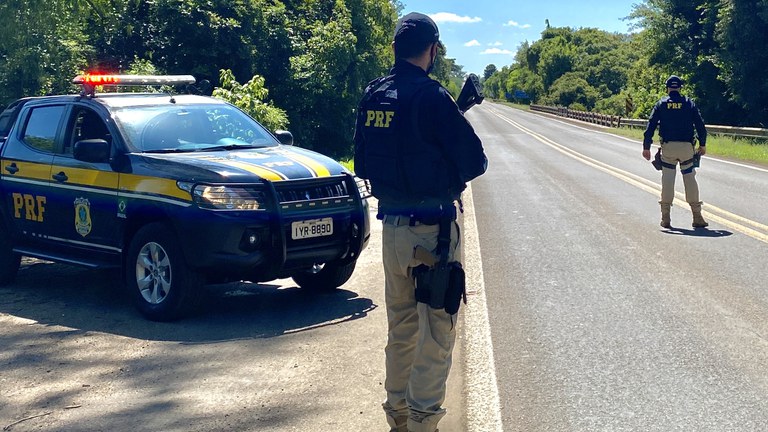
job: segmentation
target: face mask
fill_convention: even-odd
[[[427,74],[429,74],[432,72],[435,65],[436,55],[437,57],[437,52],[436,52],[434,57],[432,57],[431,62],[427,70],[426,71]]]

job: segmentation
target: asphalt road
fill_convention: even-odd
[[[302,291],[289,279],[263,284],[242,282],[208,287],[206,304],[198,315],[171,324],[145,321],[132,306],[119,281],[119,274],[25,259],[15,284],[0,288],[0,428],[4,431],[121,432],[262,431],[365,431],[388,430],[382,409],[386,329],[381,258],[381,223],[373,222],[370,246],[362,253],[352,280],[333,293],[313,294]],[[443,432],[465,431],[461,349],[457,349],[446,405],[450,408],[440,427]],[[375,215],[375,199],[370,208]]]
[[[672,231],[659,228],[660,175],[641,156],[641,143],[545,116],[516,110],[487,102],[471,110],[469,117],[484,141],[490,162],[489,172],[472,183],[501,420],[505,431],[768,431],[768,284],[765,277],[768,254],[768,171],[705,157],[698,177],[709,230],[691,230],[691,214],[682,197],[682,180],[678,177],[678,197],[672,210]]]
[[[489,172],[473,182],[465,197],[464,249],[470,298],[462,313],[456,359],[449,381],[448,414],[440,425],[441,432],[548,431],[768,431],[768,334],[765,272],[768,232],[768,171],[705,157],[699,177],[709,230],[691,230],[689,211],[682,200],[673,207],[671,231],[659,228],[659,175],[641,156],[641,144],[591,128],[486,102],[467,114],[485,143],[490,162]],[[208,300],[201,314],[173,324],[145,321],[130,305],[114,274],[25,259],[16,284],[0,288],[0,427],[10,431],[386,431],[382,410],[386,324],[380,256],[380,223],[373,222],[371,242],[351,280],[336,293],[308,295],[286,279],[270,284],[237,283],[210,287]]]

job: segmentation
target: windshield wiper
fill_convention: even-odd
[[[243,149],[247,149],[262,148],[263,146],[252,145],[234,144],[225,145],[215,146],[198,149],[198,151],[204,151],[202,152],[213,151],[232,150]]]
[[[197,150],[193,149],[171,148],[165,148],[163,149],[158,149],[144,150],[141,152],[146,153],[156,153],[160,154],[171,153],[178,153],[193,152]]]

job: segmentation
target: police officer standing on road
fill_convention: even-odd
[[[480,140],[446,89],[428,77],[438,52],[439,34],[437,26],[427,15],[411,13],[398,20],[394,36],[395,64],[389,75],[370,82],[360,103],[355,134],[355,171],[358,176],[370,180],[373,195],[379,200],[378,218],[383,221],[382,251],[385,277],[385,296],[388,320],[388,342],[385,350],[386,364],[385,388],[387,395],[383,407],[392,432],[433,432],[446,411],[443,407],[455,338],[455,315],[416,300],[413,268],[426,263],[414,257],[418,245],[432,251],[437,249],[440,220],[448,220],[451,246],[447,248],[451,262],[460,260],[456,204],[468,181],[484,173],[487,167],[487,160]]]
[[[663,97],[655,106],[644,134],[643,149],[643,158],[650,160],[652,139],[657,126],[660,122],[659,134],[661,145],[662,184],[661,201],[661,227],[671,228],[670,212],[674,197],[674,189],[676,170],[678,162],[683,177],[686,199],[691,208],[693,216],[692,226],[696,228],[708,226],[701,213],[702,202],[699,197],[699,190],[695,175],[696,158],[705,155],[707,134],[704,122],[698,109],[692,100],[679,93],[684,81],[673,75],[666,82],[668,96]],[[695,149],[694,127],[699,141],[698,156]]]

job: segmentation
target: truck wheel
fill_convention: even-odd
[[[300,288],[316,291],[328,291],[336,289],[348,281],[352,275],[357,261],[353,261],[345,264],[328,263],[316,265],[309,269],[292,274],[292,278]]]
[[[168,226],[160,223],[152,223],[140,229],[132,239],[127,257],[125,274],[127,287],[139,311],[147,318],[154,321],[172,321],[195,311],[199,305],[204,281],[200,274],[191,269],[185,261],[177,240]]]
[[[12,283],[15,279],[20,266],[21,256],[13,252],[11,242],[8,233],[3,230],[0,234],[0,285],[6,285]]]

